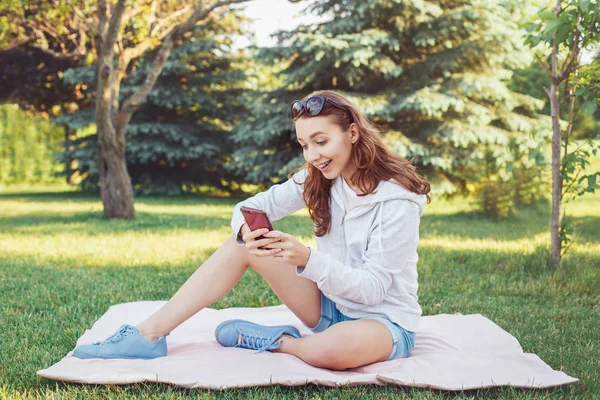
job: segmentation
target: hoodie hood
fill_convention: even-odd
[[[390,200],[394,200],[403,199],[408,200],[418,205],[419,209],[419,215],[422,216],[427,199],[426,195],[422,195],[414,193],[397,184],[395,180],[391,180],[389,181],[383,181],[377,189],[374,198],[368,204],[357,207],[357,216],[369,211],[370,208],[375,207],[380,203]],[[331,193],[333,201],[336,201],[342,209],[344,209],[343,178],[340,174],[333,182]],[[380,214],[382,213],[383,205],[381,203],[380,207]],[[363,207],[369,205],[372,207]],[[359,213],[359,208],[361,208]]]
[[[359,219],[365,214],[376,208],[376,219],[378,222],[378,244],[380,256],[384,259],[388,257],[383,250],[382,238],[384,237],[383,224],[384,213],[386,212],[386,201],[391,200],[407,200],[416,204],[419,208],[419,217],[423,214],[424,206],[427,200],[426,196],[414,193],[397,184],[394,179],[389,181],[383,181],[376,190],[375,197],[368,203],[360,205],[352,209],[352,219]],[[333,200],[337,202],[342,210],[345,210],[343,189],[343,178],[340,174],[335,180],[332,187],[331,193]],[[344,246],[346,246],[346,238],[343,237]],[[387,213],[394,211],[388,207]],[[342,224],[344,223],[344,219],[342,219]]]

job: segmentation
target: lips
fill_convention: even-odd
[[[324,163],[318,164],[316,164],[316,166],[317,168],[321,170],[325,169],[331,162],[331,160],[328,161]]]

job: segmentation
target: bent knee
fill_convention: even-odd
[[[315,348],[308,354],[308,360],[304,360],[313,366],[342,371],[356,366],[356,355],[362,351],[364,351],[364,349],[355,337],[348,337],[348,335],[342,335],[346,337],[339,337],[337,342],[330,343],[326,346]]]

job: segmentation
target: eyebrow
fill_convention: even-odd
[[[310,134],[309,139],[311,139],[316,136],[320,134],[326,134],[325,132],[317,131],[318,132],[313,132],[315,133]],[[299,141],[304,141],[300,138],[298,138]]]

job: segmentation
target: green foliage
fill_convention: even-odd
[[[575,197],[589,192],[593,193],[599,186],[596,182],[600,176],[600,172],[594,171],[590,174],[585,173],[591,157],[596,151],[594,144],[590,138],[587,143],[572,150],[571,143],[573,139],[572,128],[576,115],[574,111],[576,100],[581,104],[579,111],[584,116],[592,116],[597,110],[599,101],[598,97],[600,66],[597,58],[594,64],[582,68],[580,64],[580,54],[582,50],[598,44],[600,40],[600,0],[568,0],[555,3],[547,3],[540,7],[536,15],[523,25],[527,31],[525,42],[534,50],[548,77],[555,84],[563,83],[562,96],[554,100],[560,115],[561,105],[566,102],[569,107],[567,126],[566,130],[555,124],[555,134],[559,136],[561,148],[553,149],[553,164],[560,168],[553,172],[560,177],[560,194],[556,188],[554,194],[555,199],[552,217],[554,221],[558,221],[563,197],[568,202]],[[564,212],[560,219],[558,232],[553,229],[552,236],[557,239],[558,246],[553,245],[553,267],[558,268],[562,256],[571,245],[571,224]]]
[[[549,138],[546,131],[541,131],[526,137],[521,136],[510,138],[506,149],[493,151],[490,147],[486,147],[486,155],[482,164],[484,174],[484,178],[467,188],[473,187],[472,193],[480,210],[484,212],[487,216],[494,219],[511,215],[516,213],[517,209],[537,202],[545,198],[550,187],[548,170],[549,162],[544,150],[548,146]]]
[[[46,119],[34,116],[21,110],[15,105],[2,105],[0,109],[0,184],[43,183],[56,182],[58,174],[63,167],[56,159],[57,154],[61,149],[60,144],[64,137],[64,130],[53,125]]]
[[[597,152],[600,146],[591,139],[574,144],[576,147],[564,154],[562,159],[563,167],[561,170],[561,177],[564,183],[562,195],[566,201],[570,201],[586,193],[594,193],[596,189],[600,189],[600,186],[597,181],[600,181],[600,171],[593,171],[589,174],[585,173],[588,168],[591,164],[590,159],[597,154]],[[569,148],[564,149],[569,151]]]
[[[508,86],[513,91],[531,96],[544,101],[544,106],[540,111],[541,114],[550,116],[550,103],[548,97],[543,88],[550,86],[550,80],[543,68],[535,61],[528,66],[515,72]],[[587,97],[581,97],[576,98],[574,108],[581,111],[576,113],[573,123],[572,134],[573,139],[593,138],[600,135],[600,114],[595,108],[593,98],[597,99],[598,95],[583,90],[579,92],[584,96],[587,94]],[[582,67],[581,77],[586,76],[585,71],[597,68],[600,63],[597,59],[594,64]],[[560,115],[562,120],[567,121],[569,117],[569,113],[567,108],[563,108]],[[564,82],[560,85],[559,92],[563,93],[565,84]]]
[[[474,193],[479,209],[483,211],[490,218],[505,217],[514,213],[514,200],[511,194],[510,183],[505,180],[503,176],[497,173],[496,162],[497,155],[488,147],[485,152],[485,156],[483,161],[483,165],[486,176],[474,185],[476,188]]]
[[[231,37],[226,31],[222,21],[199,27],[191,37],[180,43],[172,52],[156,84],[151,91],[144,105],[135,112],[126,132],[127,147],[126,156],[128,168],[135,189],[140,193],[180,193],[184,187],[192,188],[198,185],[209,185],[222,189],[237,190],[236,184],[229,173],[223,167],[233,149],[229,139],[231,128],[243,113],[244,105],[237,100],[245,86],[246,75],[244,71],[250,61],[243,56],[233,54]],[[74,176],[80,176],[83,188],[97,189],[98,173],[96,165],[96,140],[92,104],[88,106],[77,113],[60,116],[55,122],[66,125],[71,132],[89,126],[92,134],[84,137],[78,135],[66,144],[70,150],[64,153],[63,159],[67,164],[77,159],[77,168],[69,172]],[[136,63],[134,71],[123,81],[120,92],[120,102],[135,92],[147,75],[154,55],[152,51]],[[83,84],[87,85],[87,96],[92,97],[95,89],[95,67],[83,67],[64,72],[64,81],[70,85]],[[227,28],[233,30],[237,29],[234,25]]]
[[[600,40],[600,21],[598,17],[600,2],[596,0],[569,0],[561,1],[560,12],[556,12],[555,7],[556,1],[546,2],[539,9],[536,15],[528,22],[524,26],[527,31],[525,43],[532,47],[536,46],[541,43],[551,47],[554,39],[563,51],[573,49],[574,45],[581,49],[586,48]],[[583,35],[577,36],[580,31]]]
[[[283,82],[275,89],[266,86],[249,95],[248,122],[235,127],[233,139],[238,146],[228,167],[249,182],[266,185],[283,178],[292,169],[304,161],[295,140],[294,127],[288,116],[291,101],[318,89],[338,90],[347,96],[385,131],[385,139],[396,153],[411,159],[432,183],[434,192],[454,192],[486,177],[481,168],[487,147],[496,152],[506,148],[511,137],[525,136],[542,128],[543,122],[537,115],[544,103],[530,96],[512,91],[507,86],[514,69],[531,63],[531,56],[522,46],[521,31],[512,21],[511,13],[519,5],[515,2],[493,2],[478,0],[436,3],[417,1],[392,2],[380,0],[350,1],[309,1],[314,13],[330,17],[326,22],[279,34],[280,46],[260,50],[259,55],[265,66],[283,66],[282,72],[274,71]]]
[[[63,71],[85,63],[91,53],[97,20],[94,9],[97,2],[93,0],[75,0],[66,2],[57,0],[30,0],[26,1],[0,0],[0,102],[18,103],[24,108],[30,108],[56,115],[65,110],[71,110],[76,107],[80,99],[78,87],[69,88],[62,84],[61,77]]]

